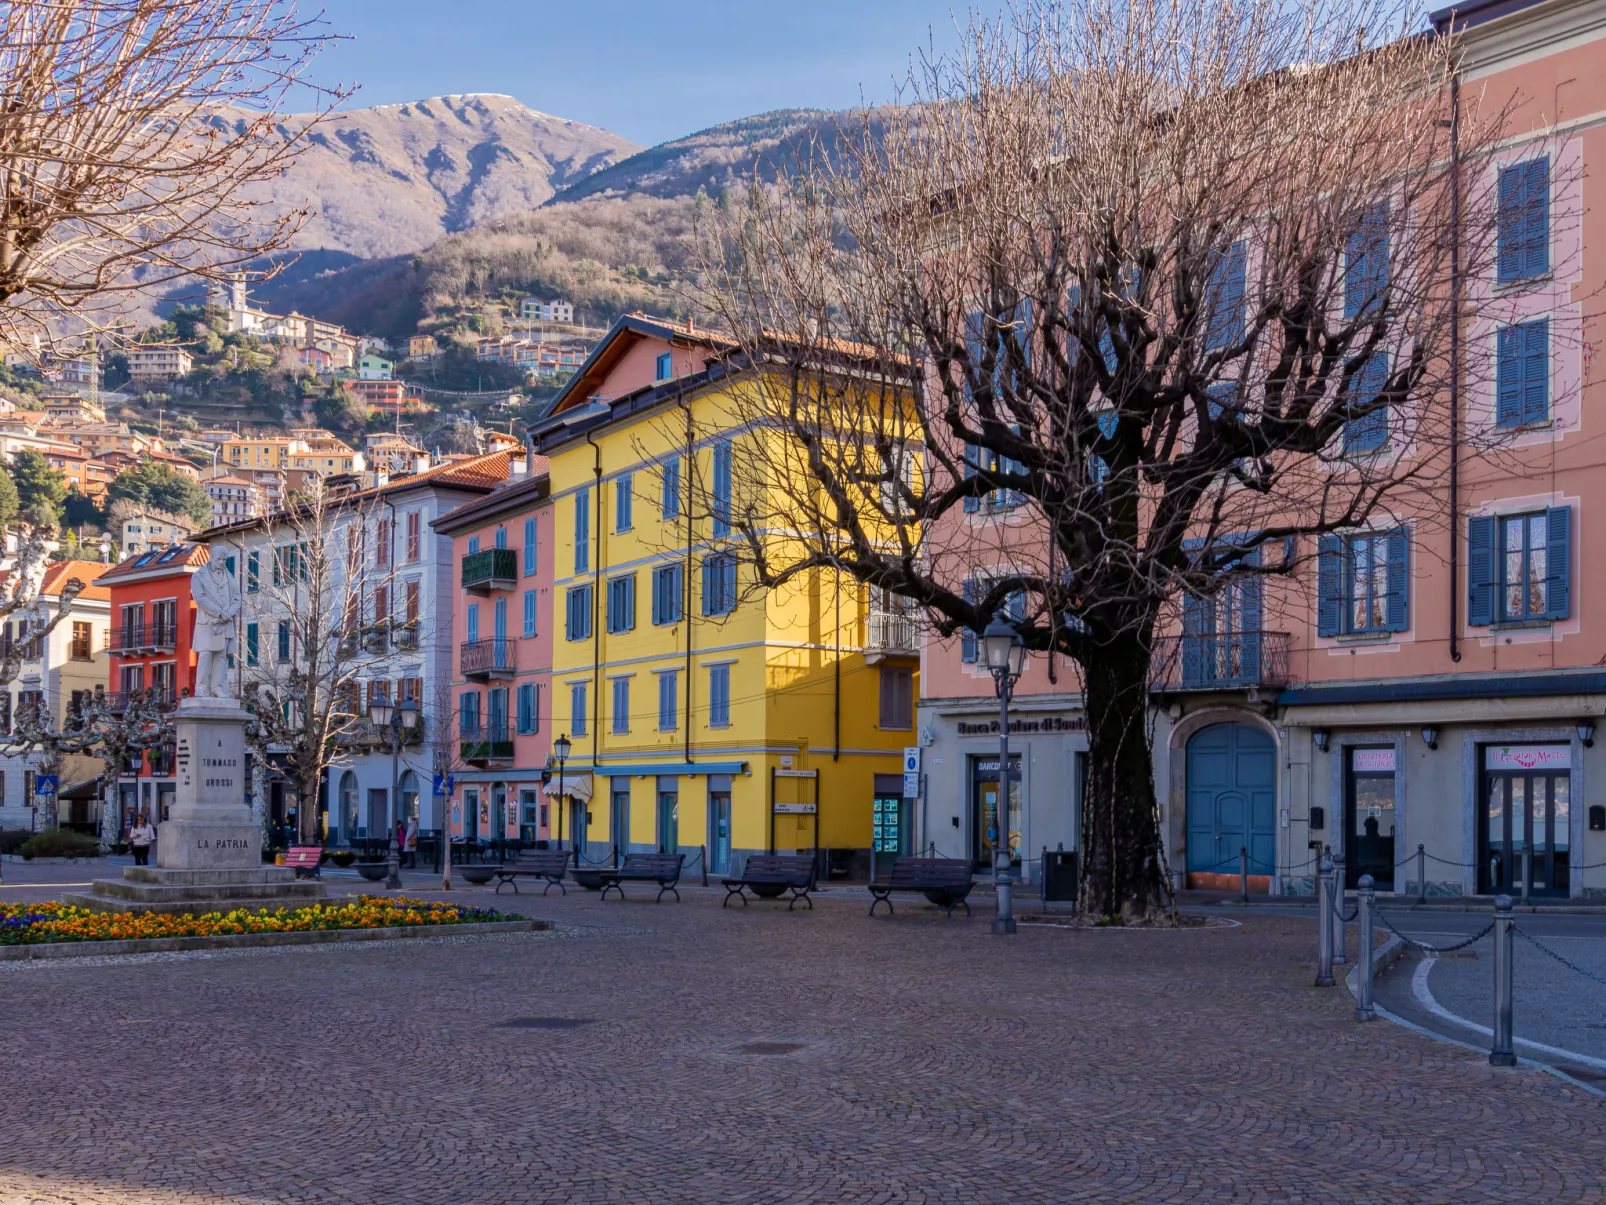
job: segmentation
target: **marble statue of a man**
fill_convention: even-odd
[[[197,611],[193,647],[197,653],[196,695],[213,698],[227,698],[229,660],[237,645],[236,620],[241,608],[241,597],[222,557],[215,556],[206,567],[191,577],[191,592]]]

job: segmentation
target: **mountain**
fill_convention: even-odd
[[[446,236],[496,218],[530,211],[565,189],[641,150],[640,146],[608,131],[539,112],[512,98],[493,94],[468,94],[337,112],[316,127],[295,166],[281,178],[257,188],[254,196],[280,207],[310,206],[314,213],[295,241],[298,248],[330,251],[365,260],[407,253],[430,246]]]

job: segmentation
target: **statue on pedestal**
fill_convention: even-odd
[[[235,652],[237,644],[236,623],[241,607],[240,593],[222,558],[215,555],[206,567],[191,578],[191,593],[197,609],[193,646],[198,655],[195,694],[200,697],[229,698],[228,681],[229,659]]]

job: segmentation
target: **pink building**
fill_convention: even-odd
[[[553,553],[552,515],[544,460],[534,458],[529,476],[447,513],[431,525],[451,540],[457,573],[452,610],[453,635],[451,760],[454,780],[448,819],[454,840],[517,840],[528,846],[549,836],[549,807],[542,789],[552,737],[550,680]]]
[[[1606,164],[1606,132],[1592,116],[1606,108],[1606,78],[1596,69],[1606,36],[1584,0],[1473,0],[1455,12],[1463,47],[1461,88],[1478,90],[1486,106],[1519,97],[1511,134],[1492,159],[1463,166],[1518,203],[1501,209],[1499,266],[1463,287],[1479,317],[1462,334],[1495,372],[1457,390],[1463,431],[1497,436],[1499,457],[1459,451],[1453,478],[1446,460],[1440,508],[1322,539],[1302,582],[1243,587],[1190,614],[1167,677],[1156,686],[1155,771],[1172,873],[1200,884],[1236,871],[1239,849],[1249,850],[1253,880],[1263,890],[1308,893],[1322,846],[1343,857],[1348,885],[1370,873],[1381,890],[1457,895],[1528,891],[1535,896],[1606,896],[1606,785],[1606,752],[1593,749],[1606,706],[1606,565],[1592,578],[1586,541],[1606,514],[1606,454],[1591,430],[1595,409],[1606,409],[1606,386],[1591,374],[1591,351],[1602,339],[1594,299],[1606,285],[1606,215],[1587,201],[1595,162]],[[927,643],[921,666],[925,840],[943,854],[985,859],[999,776],[995,698],[965,639]],[[1015,847],[1029,860],[1045,848],[1076,849],[1085,739],[1076,675],[1062,660],[1037,657],[1020,684],[1011,744],[1021,778],[1009,825]],[[963,517],[995,537],[998,565],[1030,530],[1005,499]],[[1444,33],[1448,9],[1433,18]]]

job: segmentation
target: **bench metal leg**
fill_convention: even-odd
[[[868,914],[874,917],[877,906],[882,903],[886,903],[889,910],[889,915],[895,915],[895,911],[890,896],[890,892],[886,893],[878,893],[872,890],[872,894],[874,898]]]
[[[678,889],[672,884],[662,886],[655,901],[655,902],[661,902],[663,895],[667,892],[673,893],[677,902],[680,902],[681,898],[678,893]]]
[[[792,911],[795,904],[800,901],[808,905],[809,910],[813,910],[812,898],[810,898],[807,890],[800,891],[794,888],[793,893],[788,904],[788,911]]]
[[[613,890],[618,892],[621,901],[626,899],[621,883],[615,882],[605,883],[602,889],[600,898],[605,900],[609,891]]]
[[[499,894],[502,888],[510,884],[514,887],[515,893],[518,895],[519,891],[516,880],[504,878],[499,880],[494,892],[495,894]]]
[[[739,897],[745,909],[747,905],[748,901],[743,887],[739,886],[735,888],[727,888],[727,894],[722,904],[722,908],[728,906],[729,899],[733,897]]]
[[[543,897],[549,893],[551,886],[559,886],[562,894],[566,895],[566,888],[560,880],[552,879],[548,879],[543,891]]]

